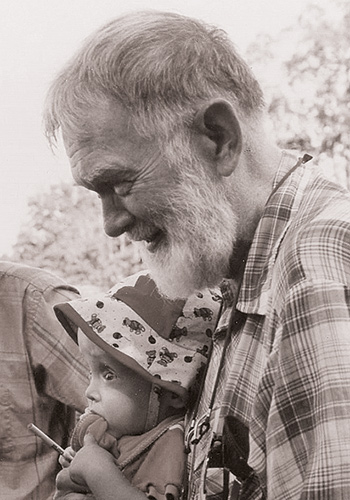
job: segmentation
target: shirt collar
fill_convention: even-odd
[[[236,308],[244,313],[266,315],[271,286],[272,270],[278,251],[279,246],[292,220],[301,200],[306,180],[304,173],[305,169],[303,163],[295,170],[279,185],[284,176],[294,167],[298,160],[298,156],[293,152],[283,151],[278,169],[274,180],[272,193],[265,207],[250,249]]]

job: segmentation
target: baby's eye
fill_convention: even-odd
[[[118,184],[113,186],[113,189],[114,193],[121,197],[126,196],[129,194],[133,184],[133,181],[123,181]]]
[[[115,380],[117,378],[115,374],[116,373],[114,373],[110,371],[106,371],[103,375],[103,376],[105,380],[110,381]]]

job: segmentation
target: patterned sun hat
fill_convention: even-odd
[[[116,285],[108,293],[59,304],[54,307],[57,317],[72,338],[77,342],[77,331],[79,327],[88,338],[118,361],[154,382],[155,376],[158,384],[184,397],[195,380],[200,369],[206,364],[211,337],[216,325],[221,306],[221,297],[218,290],[203,290],[194,294],[186,300],[169,301],[159,294],[155,283],[147,272],[143,271],[125,279]]]

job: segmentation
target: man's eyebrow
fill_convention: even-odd
[[[119,169],[107,168],[103,168],[99,169],[90,175],[84,176],[81,180],[82,184],[87,187],[96,187],[112,183],[116,183],[119,181],[131,176],[131,172],[129,168],[118,168]]]

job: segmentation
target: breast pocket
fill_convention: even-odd
[[[28,438],[29,432],[27,428],[28,424],[32,422],[33,418],[33,398],[35,398],[35,388],[31,383],[30,377],[28,376],[27,365],[24,360],[1,360],[1,365],[0,372],[1,376],[0,391],[0,459],[11,460],[18,460],[30,456],[33,452],[31,448],[35,446],[34,439],[32,446],[28,445]]]

